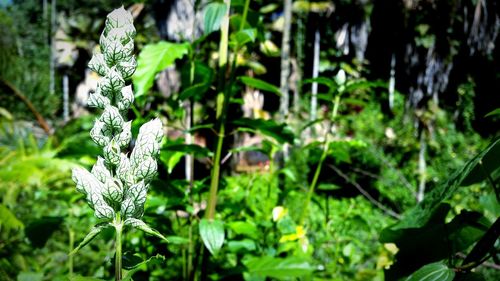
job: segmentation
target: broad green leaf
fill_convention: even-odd
[[[189,48],[189,44],[185,43],[174,43],[163,41],[160,42],[146,45],[139,55],[137,69],[135,73],[132,77],[135,91],[136,91],[135,96],[138,97],[144,95],[153,85],[156,74],[162,71],[174,63],[176,59],[179,59],[188,53]]]
[[[228,242],[227,244],[228,250],[234,253],[241,252],[248,252],[256,250],[256,245],[254,241],[250,239],[245,239],[241,240],[233,240]]]
[[[244,235],[255,240],[259,240],[259,232],[255,224],[249,222],[243,221],[236,221],[228,223],[228,227],[235,233],[239,235]]]
[[[199,224],[199,229],[200,235],[206,247],[212,255],[216,255],[221,248],[224,242],[225,237],[224,230],[223,222],[219,220],[214,220],[202,219]]]
[[[165,261],[165,257],[161,255],[157,254],[156,256],[153,256],[148,259],[143,261],[135,266],[134,268],[128,271],[126,271],[122,280],[123,281],[133,281],[133,279],[132,278],[135,273],[140,270],[141,266],[146,265],[153,261],[158,260],[161,262],[163,262]]]
[[[279,88],[269,83],[259,79],[246,76],[240,76],[238,79],[244,84],[250,87],[261,90],[266,91],[277,94],[277,95],[281,96],[281,92],[280,92]]]
[[[484,235],[490,224],[480,213],[467,211],[462,211],[459,215],[455,216],[451,222],[445,224],[445,220],[451,208],[449,204],[440,204],[429,221],[425,226],[419,228],[401,229],[394,230],[389,227],[383,230],[380,236],[380,241],[384,243],[394,242],[399,249],[395,257],[396,262],[386,271],[386,278],[392,279],[404,277],[410,274],[425,264],[441,260],[453,255],[457,252],[466,250]]]
[[[75,247],[71,253],[69,253],[70,256],[75,254],[79,250],[90,242],[103,230],[111,226],[108,222],[104,222],[106,223],[100,223],[94,226],[91,230],[80,243],[76,248]]]
[[[258,131],[261,133],[274,139],[280,143],[293,143],[295,138],[294,134],[291,128],[286,124],[278,124],[273,120],[256,119],[244,118],[233,120],[233,124],[238,126],[241,128],[247,128]]]
[[[213,2],[206,5],[204,12],[204,34],[208,34],[214,31],[219,30],[221,22],[227,10],[227,6],[223,3],[217,2]]]
[[[168,173],[172,173],[172,172],[175,167],[180,161],[184,156],[186,154],[185,152],[181,152],[175,151],[173,152],[165,150],[161,150],[160,153],[160,157],[159,157],[162,162],[167,168]]]
[[[123,268],[127,270],[131,270],[141,265],[144,261],[138,254],[134,254],[127,252],[123,254],[122,259],[122,264]]]
[[[250,42],[254,42],[256,38],[257,34],[257,30],[252,28],[248,28],[250,29],[244,29],[232,34],[231,35],[231,40],[230,45],[232,46],[241,47]]]
[[[179,100],[184,100],[189,98],[193,98],[194,100],[199,101],[203,99],[204,95],[208,90],[212,84],[214,76],[214,70],[207,65],[203,63],[197,61],[192,64],[187,64],[182,68],[181,75],[182,85],[188,85],[188,87],[183,89],[179,95]],[[194,71],[194,73],[191,72]]]
[[[461,185],[466,186],[485,180],[490,175],[495,183],[498,179],[500,171],[500,137],[491,145],[487,148],[488,152],[479,154],[481,155],[474,164],[476,165],[471,165],[471,169],[467,171],[467,176],[462,180]]]
[[[494,110],[485,115],[484,117],[487,117],[500,115],[500,108],[498,108]]]
[[[17,281],[42,281],[43,279],[43,273],[35,272],[20,272],[17,277]]]
[[[19,220],[16,217],[5,205],[1,204],[0,205],[0,230],[4,231],[4,233],[8,233],[11,230],[18,230],[24,228],[24,224]]]
[[[462,185],[467,185],[476,182],[485,178],[484,171],[492,173],[500,167],[500,163],[497,159],[500,152],[500,138],[498,138],[479,154],[465,164],[463,168],[456,171],[448,180],[448,181],[435,188],[427,194],[422,202],[409,211],[399,223],[390,228],[394,230],[408,228],[416,228],[421,227],[426,224],[438,207],[441,202],[450,198],[457,190]],[[481,168],[481,162],[483,167]]]
[[[491,251],[495,248],[495,244],[498,239],[500,235],[500,217],[495,222],[488,230],[484,235],[476,244],[469,254],[467,256],[463,262],[464,265],[469,264],[473,262],[480,264],[484,257]]]
[[[179,245],[184,245],[189,243],[189,239],[184,237],[176,236],[169,236],[165,237],[167,238],[170,243],[170,244]]]
[[[302,258],[296,257],[282,258],[278,258],[267,256],[262,257],[252,257],[243,261],[244,264],[247,268],[250,274],[259,276],[264,277],[269,277],[273,278],[282,279],[293,277],[300,277],[305,276],[311,274],[314,270],[313,266],[306,260]]]
[[[435,262],[437,263],[432,263],[424,266],[415,272],[406,279],[406,281],[452,281],[455,275],[455,272],[442,262]]]
[[[129,225],[133,227],[134,228],[141,230],[146,233],[150,235],[155,236],[159,238],[168,242],[168,239],[159,232],[151,227],[141,220],[133,218],[129,218],[125,221],[125,225]]]

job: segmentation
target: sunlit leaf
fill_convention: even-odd
[[[219,220],[214,220],[202,219],[199,224],[199,229],[200,235],[206,247],[212,255],[216,255],[221,248],[223,244],[225,239],[223,222]]]
[[[137,69],[132,78],[133,80],[136,97],[143,95],[152,87],[156,74],[162,71],[174,63],[176,59],[179,59],[188,53],[189,47],[188,43],[174,43],[163,41],[153,44],[149,44],[145,46],[139,55]]]
[[[204,33],[207,34],[220,29],[221,22],[227,10],[227,6],[223,3],[217,2],[213,2],[206,5],[204,12]]]
[[[305,276],[311,274],[314,270],[313,266],[306,260],[302,258],[296,257],[282,258],[278,258],[267,256],[262,257],[252,257],[244,260],[244,264],[247,268],[250,274],[259,276],[264,277],[269,277],[273,278],[282,279],[294,277],[300,277]]]
[[[277,94],[277,95],[281,96],[281,92],[280,92],[279,88],[269,83],[259,79],[246,76],[240,76],[238,79],[244,84],[250,87],[261,90],[266,91]]]
[[[452,281],[455,275],[455,272],[442,262],[437,262],[430,264],[424,266],[418,270],[406,279],[406,281]]]

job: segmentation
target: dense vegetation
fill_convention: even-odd
[[[402,0],[268,1],[261,0],[91,1],[0,1],[0,280],[476,280],[500,280],[500,97],[500,5],[492,0],[434,1]],[[135,27],[125,25],[110,23],[115,17],[106,15],[123,4]],[[84,179],[92,172],[92,183],[109,192],[96,199]],[[95,128],[103,125],[98,122],[109,124],[110,138],[104,141]],[[121,165],[129,156],[134,168],[122,169]],[[135,186],[140,194],[131,198]]]

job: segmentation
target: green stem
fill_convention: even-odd
[[[250,0],[246,0],[245,3],[243,12],[242,17],[242,18],[239,29],[240,31],[243,30],[245,25],[248,12],[249,8]]]
[[[307,216],[308,209],[312,196],[317,185],[318,180],[323,164],[328,154],[329,147],[330,141],[329,135],[330,135],[331,124],[325,132],[325,140],[322,154],[316,168],[314,176],[309,188],[300,219],[299,224],[303,225]],[[334,101],[334,106],[331,119],[332,124],[336,117],[338,112],[338,108],[340,101],[340,94],[337,94]]]
[[[219,183],[220,171],[220,164],[222,147],[225,131],[225,113],[228,103],[229,96],[226,93],[223,81],[225,76],[227,65],[228,44],[229,26],[230,0],[223,0],[227,7],[226,13],[221,24],[221,34],[219,50],[219,67],[221,82],[220,90],[217,96],[217,101],[216,116],[219,127],[217,138],[216,150],[214,155],[213,162],[208,204],[206,215],[207,219],[214,219],[217,197],[217,192]]]
[[[116,232],[116,240],[115,247],[116,251],[115,258],[115,281],[121,281],[122,279],[122,239],[123,223],[121,219],[121,217],[119,211],[116,215],[114,223],[115,228]]]
[[[71,253],[73,251],[74,247],[75,234],[71,227],[68,227],[69,235],[69,245],[68,243],[69,249],[69,253]],[[73,255],[70,255],[68,258],[68,266],[70,280],[73,276],[73,270],[74,264]]]

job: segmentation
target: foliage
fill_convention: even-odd
[[[390,65],[368,63],[361,55],[364,36],[378,36],[363,27],[375,7],[388,4],[381,0],[361,6],[355,1],[293,1],[292,32],[297,39],[291,49],[289,94],[278,88],[283,22],[282,1],[193,1],[193,6],[179,7],[168,1],[150,2],[124,1],[136,19],[146,24],[133,28],[131,15],[122,8],[103,21],[104,12],[118,4],[92,0],[78,5],[70,1],[56,1],[65,16],[59,23],[70,41],[93,56],[88,67],[101,76],[97,89],[90,94],[88,105],[98,108],[98,115],[80,116],[62,126],[42,103],[52,100],[54,109],[60,106],[49,97],[29,94],[35,83],[18,84],[24,77],[14,77],[15,68],[3,73],[41,109],[55,129],[53,136],[45,135],[24,118],[24,109],[8,101],[0,107],[0,280],[110,280],[114,277],[125,280],[498,280],[498,209],[499,139],[481,137],[475,132],[480,106],[484,106],[478,76],[468,75],[450,96],[425,97],[417,106],[412,106],[412,91],[402,93],[399,54],[395,69],[396,90],[376,72],[380,66],[387,77]],[[48,34],[46,23],[40,22],[41,34],[16,29],[30,19],[11,20],[16,15],[32,15],[41,9],[30,1],[25,4],[12,1],[1,20],[1,44],[7,46],[0,62],[2,69],[18,61],[47,64],[47,45],[38,40]],[[404,18],[420,23],[407,38],[422,52],[430,55],[441,39],[428,21],[431,8],[418,3],[423,18]],[[198,14],[186,24],[195,31],[189,41],[171,42],[163,29],[161,41],[151,33],[153,16],[160,27],[171,13],[180,17]],[[311,78],[316,30],[320,34],[319,77]],[[280,100],[294,93],[288,117],[276,112]],[[78,66],[88,63],[83,55],[71,71],[70,84],[79,83]],[[41,46],[40,57],[22,56],[20,49]],[[425,186],[423,202],[418,202],[417,193],[423,178]],[[42,81],[48,73],[34,68],[32,74]],[[312,99],[317,98],[318,112],[311,112]],[[71,168],[79,190],[79,195],[70,179]],[[498,111],[491,111],[487,120],[495,120]],[[393,51],[392,43],[383,41],[385,49]],[[422,74],[412,68],[410,77]],[[98,30],[104,26],[104,32],[98,40]],[[166,75],[170,89],[164,91]],[[317,94],[308,88],[317,84]],[[455,97],[456,108],[448,104]],[[375,13],[372,24],[379,24]]]

